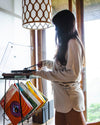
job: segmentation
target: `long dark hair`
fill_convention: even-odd
[[[68,43],[70,39],[72,39],[77,38],[78,34],[75,28],[75,18],[73,14],[68,10],[63,10],[59,12],[53,17],[52,22],[54,23],[56,30],[56,41],[55,39],[58,48],[57,51],[56,56],[55,54],[55,59],[61,63],[62,65],[66,65],[67,61],[67,59],[65,59],[65,55],[68,48]]]

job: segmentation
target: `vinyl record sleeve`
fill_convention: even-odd
[[[17,125],[22,119],[22,115],[24,117],[33,109],[32,105],[28,102],[28,99],[27,101],[21,93],[20,92],[21,102],[21,106],[20,104],[19,93],[17,88],[13,85],[11,85],[6,94],[6,99],[5,108],[5,112],[9,118],[10,120],[13,124],[13,125]],[[0,102],[0,104],[4,110],[4,96]]]

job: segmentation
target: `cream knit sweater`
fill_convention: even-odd
[[[72,108],[77,111],[81,111],[85,110],[84,105],[84,98],[82,90],[81,90],[79,82],[80,82],[81,78],[82,64],[83,66],[82,47],[80,42],[76,39],[71,39],[68,44],[68,51],[66,52],[66,56],[67,62],[66,66],[62,66],[59,62],[56,61],[54,62],[47,60],[43,61],[43,68],[45,65],[48,69],[49,68],[53,70],[46,71],[42,69],[41,70],[36,72],[36,75],[40,76],[45,79],[52,81],[52,84],[54,92],[54,99],[55,109],[59,112],[65,113],[69,112]]]

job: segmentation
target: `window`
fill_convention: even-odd
[[[86,57],[86,76],[87,92],[87,121],[90,122],[95,122],[100,121],[100,77],[99,73],[100,69],[100,61],[99,57],[100,49],[100,35],[99,31],[100,23],[100,18],[99,14],[100,8],[100,4],[96,4],[96,2],[92,3],[91,6],[86,7],[85,10],[85,41]]]
[[[87,118],[88,122],[91,122],[100,120],[100,72],[99,74],[100,70],[100,61],[99,57],[100,49],[100,42],[99,31],[98,27],[100,27],[100,20],[95,20],[91,21],[85,22],[85,39],[86,55],[86,74],[87,90]]]
[[[46,30],[46,59],[49,60],[53,60],[54,59],[55,51],[56,53],[55,49],[56,51],[55,40],[55,29],[56,28],[52,27]],[[50,81],[46,81],[48,82],[47,87],[48,93],[47,91],[48,95],[48,99],[53,99],[52,86]]]

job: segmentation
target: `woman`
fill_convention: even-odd
[[[54,63],[51,61],[42,61],[38,63],[38,66],[41,67],[47,66],[48,68],[52,68],[52,70],[46,71],[42,69],[33,73],[35,75],[41,76],[43,78],[52,81],[53,88],[54,92],[54,96],[55,114],[55,125],[85,125],[85,120],[83,114],[84,109],[85,111],[84,104],[84,98],[83,93],[80,87],[81,74],[82,68],[84,61],[85,56],[84,51],[83,45],[82,44],[78,37],[78,34],[75,28],[75,18],[73,14],[68,10],[63,10],[59,12],[53,17],[52,21],[55,26],[56,30],[56,36],[57,52],[54,59],[55,59]]]

